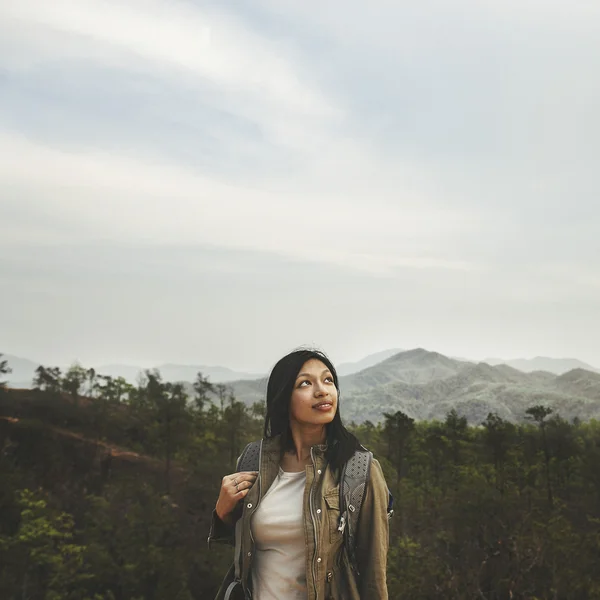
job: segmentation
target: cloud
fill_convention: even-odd
[[[64,58],[95,58],[93,51],[103,50],[102,58],[123,60],[133,66],[139,67],[138,61],[148,61],[166,69],[179,69],[209,80],[222,87],[259,95],[263,102],[289,110],[318,116],[331,114],[333,110],[316,90],[312,90],[302,83],[286,61],[275,53],[272,44],[238,25],[230,15],[191,6],[183,2],[164,2],[159,0],[140,2],[133,0],[126,2],[87,0],[59,0],[51,5],[30,0],[5,6],[3,18],[9,19],[5,26],[20,25],[20,31],[42,26],[48,33],[54,32],[78,44],[75,48],[67,44],[49,49],[42,41],[36,49],[44,52],[30,55],[30,66],[36,62]]]
[[[456,340],[470,340],[455,353],[476,355],[483,335],[500,341],[481,354],[550,353],[541,347],[550,330],[558,349],[560,340],[595,353],[586,337],[598,293],[599,223],[597,165],[600,158],[600,50],[597,3],[520,2],[428,1],[411,5],[382,0],[369,4],[332,0],[321,5],[263,0],[249,4],[117,0],[26,0],[0,4],[0,179],[4,194],[0,210],[0,285],[20,291],[12,305],[11,341],[26,327],[28,313],[57,315],[70,298],[84,298],[94,282],[94,308],[78,308],[78,324],[85,327],[97,313],[115,329],[103,342],[108,352],[121,326],[140,340],[129,359],[154,342],[145,331],[148,319],[177,330],[161,339],[169,348],[188,335],[187,314],[208,314],[211,347],[226,358],[231,339],[219,340],[223,322],[245,341],[238,357],[258,343],[287,347],[287,339],[325,339],[340,349],[352,344],[359,356],[364,343],[406,347],[410,341],[442,350]],[[291,313],[313,317],[312,326],[282,325]],[[143,296],[153,299],[130,329],[128,322]],[[271,323],[273,298],[277,303],[277,333],[248,323]],[[52,348],[58,329],[47,326],[45,347]],[[115,308],[111,290],[118,290],[126,312]],[[71,323],[69,344],[81,338],[77,327]],[[36,309],[36,293],[42,291],[47,307]],[[180,288],[188,294],[181,309]],[[151,352],[162,357],[158,341]]]
[[[176,81],[180,85],[195,87],[202,83],[204,92],[225,109],[260,124],[261,128],[278,144],[305,147],[310,140],[310,132],[325,120],[340,119],[340,108],[331,104],[282,53],[277,45],[242,26],[231,14],[190,5],[184,2],[139,2],[132,0],[125,2],[89,0],[61,0],[50,5],[32,0],[23,1],[4,5],[1,12],[6,51],[2,63],[10,70],[31,70],[60,62],[64,63],[84,60],[124,70],[159,75],[166,83]]]
[[[16,204],[25,212],[37,214],[41,209],[50,222],[71,224],[71,242],[92,238],[118,242],[152,242],[156,244],[191,243],[265,251],[306,260],[331,263],[381,274],[397,267],[451,269],[472,268],[467,262],[446,256],[419,256],[414,254],[414,245],[437,241],[450,233],[473,228],[473,223],[449,211],[373,202],[367,205],[354,199],[289,196],[283,201],[278,195],[260,190],[243,189],[205,177],[193,171],[170,165],[146,163],[100,152],[65,152],[39,145],[19,136],[0,135],[0,151],[11,158],[0,165],[0,177],[8,190],[19,190],[18,199],[13,205],[13,211],[17,211]],[[4,244],[23,242],[22,232],[8,229],[3,233]],[[64,242],[64,232],[59,228],[55,242]]]

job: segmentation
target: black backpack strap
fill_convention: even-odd
[[[248,444],[244,449],[237,462],[236,468],[236,472],[249,471],[259,471],[259,464],[261,445],[261,441],[256,441]]]
[[[259,471],[260,463],[260,457],[262,445],[262,441],[256,441],[250,443],[245,447],[236,464],[236,472],[249,471]],[[239,518],[236,524],[235,537],[234,563],[235,575],[235,579],[227,590],[230,596],[235,590],[238,585],[242,588],[241,575],[241,564],[242,558],[241,556],[242,520]]]
[[[346,548],[351,565],[355,572],[360,575],[355,555],[356,534],[362,505],[370,472],[371,463],[373,458],[372,453],[364,448],[357,450],[343,467],[340,482],[340,508],[341,512],[340,523],[338,530],[343,533]]]
[[[392,494],[388,486],[388,500],[387,513],[388,521],[392,517],[394,512],[393,507],[394,499]]]

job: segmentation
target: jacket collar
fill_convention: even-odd
[[[281,451],[281,435],[279,434],[271,438],[263,438],[263,455],[278,455]],[[327,441],[325,444],[319,444],[312,446],[312,450],[313,450],[315,454],[324,454],[328,447]]]

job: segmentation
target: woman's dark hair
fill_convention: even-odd
[[[295,450],[289,423],[290,417],[290,403],[293,389],[298,375],[302,367],[308,360],[315,359],[325,364],[331,373],[338,393],[337,409],[333,421],[326,426],[327,432],[327,444],[326,457],[333,470],[338,469],[361,447],[357,438],[346,429],[342,423],[340,415],[340,392],[337,372],[330,360],[323,352],[315,349],[298,349],[281,358],[272,369],[267,386],[265,423],[264,428],[264,434],[266,438],[271,438],[281,434],[281,449],[282,453]]]

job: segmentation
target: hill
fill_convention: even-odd
[[[35,371],[40,364],[39,362],[34,361],[8,354],[3,353],[2,360],[6,360],[12,372],[2,378],[7,381],[10,387],[15,387],[26,388],[31,387]]]
[[[373,366],[340,378],[342,415],[346,422],[381,421],[383,413],[401,411],[418,420],[444,419],[449,410],[454,408],[472,424],[479,424],[491,411],[512,422],[524,421],[526,409],[537,404],[549,405],[567,419],[577,417],[581,419],[600,418],[600,374],[578,368],[560,376],[544,371],[524,372],[503,364],[494,366],[484,363],[474,363],[449,358],[441,354],[421,349],[416,349],[397,354]],[[265,380],[236,382],[231,384],[238,399],[250,404],[264,398]]]
[[[390,349],[382,351],[367,356],[358,361],[341,363],[335,367],[339,376],[347,375],[358,372],[362,370],[375,365],[401,352],[401,349]]]

